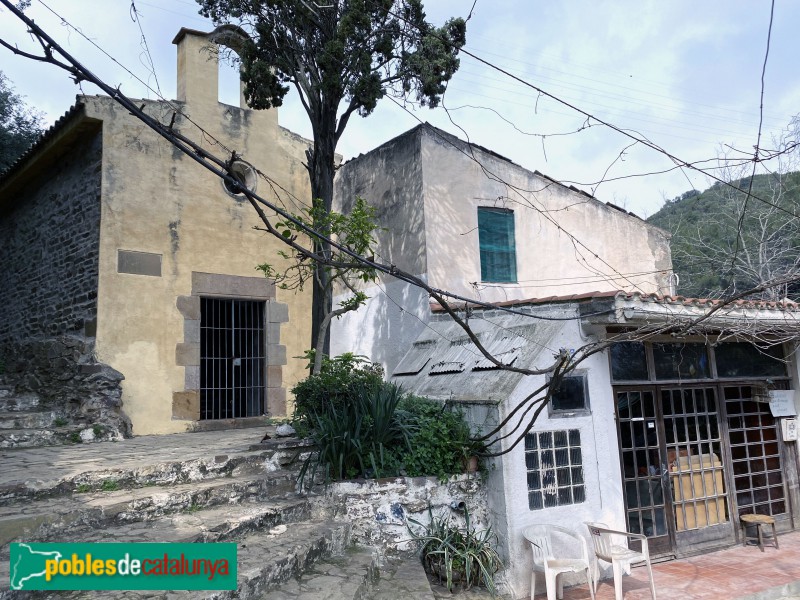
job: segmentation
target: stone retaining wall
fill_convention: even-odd
[[[459,524],[463,525],[464,505],[468,509],[472,526],[481,530],[488,526],[488,512],[485,487],[479,474],[462,474],[442,483],[435,477],[398,478],[375,480],[357,480],[330,484],[315,501],[319,510],[332,511],[334,517],[349,520],[352,525],[352,540],[354,544],[378,547],[388,554],[413,551],[414,547],[407,525],[409,518],[425,523],[429,522],[428,507],[432,509],[433,515],[450,514]]]

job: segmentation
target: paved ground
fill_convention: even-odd
[[[665,562],[653,566],[654,576],[658,598],[664,600],[800,600],[800,531],[779,536],[780,550],[768,546],[763,553],[755,546],[744,547],[740,546],[691,558]],[[623,579],[624,600],[647,600],[650,596],[646,568],[634,568],[632,575]],[[564,590],[564,600],[582,600],[591,598],[587,585]],[[613,579],[600,581],[597,592],[597,600],[612,600],[614,596]],[[536,595],[536,599],[545,599],[546,595]]]

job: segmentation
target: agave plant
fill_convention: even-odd
[[[366,385],[356,390],[350,401],[337,406],[331,405],[323,412],[312,411],[312,436],[318,452],[308,457],[300,472],[300,484],[311,473],[311,482],[321,468],[324,472],[326,481],[347,479],[368,475],[379,478],[398,474],[399,466],[397,459],[398,449],[409,449],[409,435],[414,426],[396,415],[397,406],[404,395],[397,385],[383,383],[379,385]]]
[[[469,589],[474,585],[484,585],[494,598],[495,592],[494,575],[502,566],[502,562],[496,550],[497,537],[490,527],[478,531],[471,526],[468,508],[464,510],[465,524],[462,528],[453,522],[449,515],[434,516],[429,506],[430,524],[423,524],[416,520],[409,518],[409,522],[421,528],[421,534],[408,527],[412,536],[420,545],[420,556],[427,571],[439,579],[440,584],[445,585],[451,593],[458,583],[462,589]]]

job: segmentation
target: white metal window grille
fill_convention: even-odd
[[[201,360],[200,365],[201,419],[226,419],[259,416],[264,414],[265,385],[265,302],[209,298],[201,298]]]
[[[536,432],[528,433],[525,438],[525,454],[529,503],[530,510],[537,510],[559,506],[581,503],[586,499],[580,435],[579,429]]]

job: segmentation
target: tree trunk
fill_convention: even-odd
[[[333,185],[335,172],[336,122],[336,110],[320,110],[318,125],[314,134],[316,151],[312,153],[308,166],[311,184],[312,198],[322,200],[326,212],[331,212],[333,200]],[[322,348],[325,354],[330,354],[330,333],[328,327],[322,328],[323,319],[332,311],[332,291],[327,285],[327,274],[322,266],[317,262],[312,298],[312,319],[311,348]],[[315,252],[327,255],[330,249],[328,243],[320,242],[315,245]],[[324,235],[330,234],[323,228],[319,228]],[[322,335],[322,344],[318,342]]]

